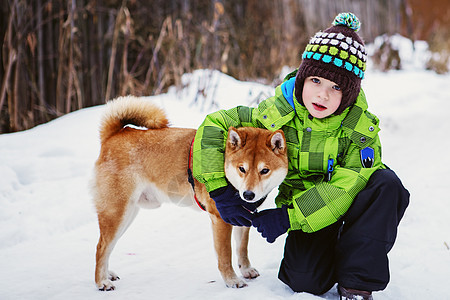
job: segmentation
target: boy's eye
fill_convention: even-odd
[[[317,78],[312,78],[312,80],[311,78],[312,82],[316,83],[320,83],[320,80]]]
[[[333,86],[333,90],[334,89],[337,91],[341,91],[341,88],[337,85]]]

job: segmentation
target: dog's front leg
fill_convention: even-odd
[[[225,282],[228,287],[239,288],[247,286],[247,284],[243,280],[239,279],[233,269],[232,264],[231,236],[232,234],[232,225],[225,222],[218,216],[214,214],[210,214],[212,222],[213,233],[214,243],[215,248],[218,258],[218,267]]]
[[[236,244],[236,248],[238,257],[238,264],[241,272],[244,278],[251,279],[258,277],[260,274],[256,269],[252,267],[250,262],[248,258],[248,247],[249,235],[250,227],[234,227],[234,232]]]

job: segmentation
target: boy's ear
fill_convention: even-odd
[[[235,149],[237,149],[241,147],[242,145],[242,140],[239,134],[235,128],[234,127],[230,127],[228,133],[228,143]]]

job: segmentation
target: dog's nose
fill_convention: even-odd
[[[251,191],[245,191],[243,194],[245,200],[253,200],[255,198],[255,194]]]

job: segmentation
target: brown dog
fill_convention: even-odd
[[[146,100],[129,96],[108,102],[100,130],[101,148],[100,154],[95,166],[93,193],[99,221],[100,235],[96,255],[95,283],[100,290],[111,290],[115,288],[111,281],[117,280],[118,276],[108,269],[110,255],[116,243],[137,215],[139,208],[157,208],[164,202],[170,202],[183,206],[195,206],[194,190],[188,180],[188,164],[191,144],[196,133],[195,129],[169,128],[167,119],[163,111]],[[258,195],[253,202],[265,197],[271,190],[279,185],[286,175],[288,166],[285,140],[282,130],[271,132],[267,130],[248,127],[230,128],[225,153],[225,164],[226,176],[241,194],[245,191]],[[218,267],[227,286],[232,287],[242,287],[247,284],[236,276],[231,263],[231,239],[232,225],[226,223],[221,219],[214,202],[210,197],[203,184],[195,180],[195,196],[209,214],[212,221],[214,244],[218,257]],[[237,227],[237,241],[238,262],[242,275],[246,278],[254,278],[260,275],[251,265],[247,253],[249,227]],[[244,173],[238,171],[244,164],[247,171]],[[131,124],[135,127],[126,126]]]

